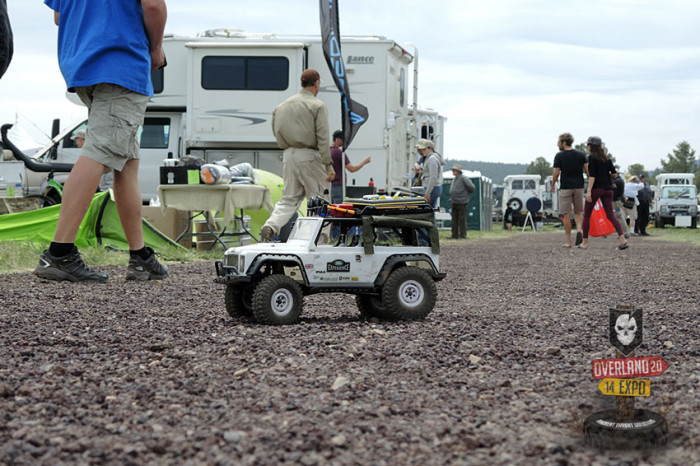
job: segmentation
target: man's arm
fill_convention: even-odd
[[[315,121],[316,139],[321,160],[325,167],[328,176],[327,181],[331,182],[335,177],[335,172],[333,168],[332,159],[330,153],[330,133],[328,119],[328,111],[325,104],[321,106],[316,114]]]
[[[556,183],[558,180],[560,173],[561,170],[560,167],[555,167],[554,169],[552,181],[551,190],[553,192],[555,192],[556,188],[555,187]]]
[[[589,169],[589,165],[588,163],[584,163],[583,167],[584,169],[584,171],[587,177],[588,178],[590,179]]]
[[[352,165],[354,164],[349,163],[345,165],[345,166],[348,171],[352,173],[356,172],[371,161],[371,157],[366,157],[365,159],[358,164]]]
[[[165,57],[162,48],[163,38],[165,26],[167,19],[167,8],[165,0],[141,0],[143,10],[144,22],[146,33],[149,40],[149,47],[151,58],[152,69],[155,70],[165,66]]]

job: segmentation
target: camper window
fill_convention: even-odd
[[[289,86],[289,60],[285,57],[258,57],[236,56],[207,56],[202,59],[202,69],[201,82],[202,88],[209,90],[286,90]]]
[[[143,149],[151,149],[168,148],[169,142],[170,122],[170,118],[146,118],[143,127],[139,128],[140,134],[140,147]]]

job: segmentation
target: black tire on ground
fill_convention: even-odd
[[[253,314],[259,323],[270,325],[289,325],[297,322],[302,311],[303,293],[301,287],[295,280],[290,277],[279,274],[273,274],[260,281],[253,294]]]
[[[388,313],[393,319],[402,320],[415,320],[425,318],[432,310],[435,304],[437,296],[437,288],[434,281],[426,271],[417,267],[400,267],[392,272],[384,284],[382,291],[382,300]]]
[[[659,216],[658,215],[655,219],[655,227],[660,228],[664,228],[665,224],[663,219]]]
[[[513,197],[507,201],[506,206],[511,207],[511,209],[517,212],[521,212],[523,207],[523,203],[519,198]]]
[[[691,226],[688,228],[696,229],[697,227],[697,217],[693,217],[691,220]]]
[[[249,317],[253,315],[253,294],[255,290],[255,284],[250,284],[248,285],[227,285],[226,288],[225,297],[226,309],[229,315],[234,318],[241,317]]]
[[[356,304],[363,318],[368,319],[373,317],[380,319],[390,319],[391,317],[381,300],[381,297],[364,295],[356,295],[355,298]]]
[[[617,423],[617,409],[608,409],[591,414],[583,422],[585,444],[591,447],[605,449],[646,450],[666,445],[668,438],[668,424],[666,419],[658,413],[642,409],[636,409],[633,421]]]

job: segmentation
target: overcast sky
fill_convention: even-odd
[[[447,117],[444,155],[450,159],[530,164],[539,155],[553,161],[558,134],[570,131],[579,143],[591,135],[601,136],[623,170],[637,162],[652,170],[684,139],[695,149],[700,149],[700,0],[434,0],[339,0],[341,35],[383,35],[401,44],[414,43],[419,49],[419,106],[436,110]],[[53,117],[60,117],[65,124],[85,116],[84,109],[68,102],[56,57],[56,29],[51,11],[39,0],[7,0],[15,38],[15,56],[6,75],[0,81],[0,123],[13,122],[17,111],[21,127],[31,128],[30,121],[48,134]],[[318,0],[258,0],[251,2],[235,0],[168,0],[169,17],[166,32],[188,35],[219,27],[283,34],[320,34]]]

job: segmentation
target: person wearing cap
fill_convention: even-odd
[[[433,209],[437,208],[438,201],[442,192],[444,160],[440,154],[434,151],[434,145],[433,141],[426,139],[421,139],[416,142],[416,147],[420,155],[426,158],[422,168],[422,185],[425,186],[425,199],[430,204]]]
[[[475,191],[475,186],[467,176],[463,172],[463,168],[461,164],[456,164],[451,168],[454,178],[450,186],[451,216],[452,235],[450,239],[465,239],[467,236],[467,206],[470,200],[470,194]]]
[[[305,69],[301,75],[301,90],[277,106],[272,113],[272,129],[278,145],[283,151],[283,188],[282,197],[261,229],[260,236],[262,242],[273,242],[275,237],[293,216],[304,199],[312,197],[322,197],[330,201],[331,182],[335,177],[330,151],[330,135],[327,105],[317,97],[320,86],[320,75],[315,69]]]
[[[587,141],[587,146],[590,153],[589,162],[589,177],[584,210],[583,229],[583,236],[582,243],[577,247],[583,249],[587,249],[591,215],[596,202],[600,199],[606,215],[608,219],[613,225],[618,234],[619,243],[617,249],[621,250],[629,248],[621,225],[614,214],[612,204],[613,195],[612,178],[612,174],[617,173],[615,167],[603,146],[602,139],[596,136],[590,136]]]
[[[649,218],[650,202],[653,196],[650,186],[646,181],[646,178],[644,173],[638,175],[639,180],[643,187],[637,194],[638,203],[637,208],[637,215],[638,219],[635,226],[636,232],[639,236],[651,236],[647,233],[646,229],[649,223]]]
[[[336,130],[333,134],[333,144],[330,149],[333,162],[333,168],[335,172],[335,176],[332,182],[331,191],[331,202],[337,204],[343,201],[344,194],[343,189],[346,183],[346,178],[343,169],[343,158],[345,169],[351,173],[355,173],[367,164],[371,162],[371,157],[367,157],[357,164],[352,164],[347,155],[342,151],[343,139],[343,134],[342,130]]]
[[[560,182],[559,197],[559,212],[564,226],[566,239],[565,247],[570,248],[572,244],[572,236],[571,214],[573,211],[576,228],[576,238],[575,245],[578,246],[582,241],[582,233],[584,198],[584,172],[588,177],[588,160],[584,152],[571,147],[575,138],[569,133],[564,133],[559,136],[557,144],[560,151],[555,155],[553,165],[554,169],[551,187],[553,193],[556,189],[556,182]]]
[[[85,142],[86,134],[86,130],[82,129],[78,131],[70,138],[75,142],[77,148],[82,148]]]

